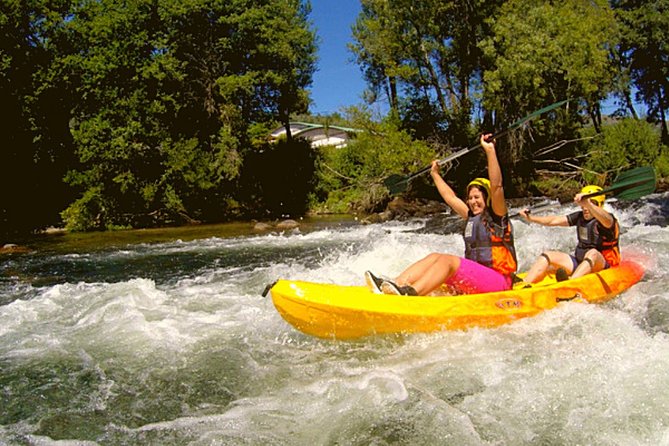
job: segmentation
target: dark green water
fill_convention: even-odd
[[[562,304],[553,311],[498,328],[337,342],[312,338],[295,330],[279,316],[270,299],[260,295],[265,286],[280,277],[346,284],[361,284],[363,271],[371,269],[391,275],[431,251],[462,252],[461,238],[431,221],[360,225],[349,219],[305,221],[297,231],[254,234],[251,224],[58,236],[30,242],[31,252],[0,257],[0,444],[21,445],[405,445],[422,444],[469,445],[628,445],[669,445],[669,251],[667,194],[615,209],[623,229],[623,249],[646,257],[647,272],[643,281],[607,305]],[[545,248],[573,249],[574,235],[569,229],[515,224],[520,266],[525,266]]]

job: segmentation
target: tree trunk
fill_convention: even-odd
[[[389,97],[390,101],[390,106],[392,111],[397,112],[398,110],[397,84],[396,76],[390,76],[388,79],[389,89],[390,93]]]
[[[626,106],[628,110],[631,114],[634,119],[637,120],[639,119],[638,115],[634,107],[633,103],[629,89],[626,89],[624,96],[626,104]]]
[[[429,59],[429,55],[425,49],[423,44],[421,41],[421,49],[423,60],[424,65],[427,70],[430,76],[430,83],[433,87],[437,96],[437,99],[440,106],[444,115],[447,115],[448,111],[446,100],[441,89],[438,76],[432,64]]]
[[[286,113],[283,117],[282,122],[284,127],[286,131],[286,137],[288,141],[292,141],[292,135],[290,125],[290,117],[289,119],[290,114]]]
[[[669,131],[667,127],[666,117],[665,112],[665,99],[662,93],[662,89],[659,92],[659,110],[661,121],[661,139],[663,144],[669,145]]]
[[[597,133],[601,133],[601,110],[598,104],[595,104],[589,107],[589,114],[591,119],[593,123],[593,125]]]

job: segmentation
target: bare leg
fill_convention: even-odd
[[[399,275],[396,281],[398,285],[409,285],[413,287],[419,295],[426,295],[438,288],[456,272],[460,265],[460,257],[447,254],[432,253],[421,260],[412,265]]]
[[[440,254],[436,253],[431,253],[422,259],[414,263],[407,268],[396,278],[395,282],[399,285],[411,285],[428,271],[438,260]]]
[[[570,256],[565,253],[557,251],[548,251],[539,256],[528,272],[524,279],[524,282],[529,283],[535,283],[541,281],[546,275],[549,270],[553,269],[562,268],[569,273],[571,273],[573,268],[573,264]]]
[[[577,267],[572,275],[572,278],[577,278],[592,272],[596,272],[600,271],[604,268],[605,264],[605,260],[603,256],[600,252],[595,249],[591,249],[585,254],[584,259]]]

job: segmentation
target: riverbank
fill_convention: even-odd
[[[400,221],[415,218],[424,218],[428,220],[423,232],[446,233],[454,230],[453,224],[459,224],[459,220],[454,221],[446,204],[440,201],[421,199],[407,200],[402,195],[393,199],[382,212],[366,215],[342,214],[316,214],[294,219],[262,221],[252,220],[210,224],[201,224],[145,229],[135,229],[99,232],[71,233],[62,229],[52,228],[31,236],[5,242],[0,248],[0,255],[24,254],[35,250],[59,252],[87,252],[142,243],[152,244],[177,240],[186,241],[216,237],[224,238],[273,233],[281,234],[292,231],[309,232],[327,227],[338,228],[355,225],[379,223],[394,220]],[[539,198],[516,198],[506,200],[509,208],[519,208],[525,206],[533,206],[540,202],[552,201],[559,205],[557,199]],[[659,182],[658,192],[669,190],[667,184]]]
[[[199,224],[169,227],[92,232],[69,232],[63,229],[51,228],[40,233],[0,246],[0,255],[24,254],[35,251],[41,251],[59,253],[73,253],[90,252],[138,244],[150,244],[168,242],[176,240],[189,241],[199,239],[240,237],[272,233],[281,234],[297,232],[306,233],[329,227],[335,229],[348,226],[380,223],[395,220],[401,221],[416,218],[424,218],[429,220],[427,226],[431,232],[451,231],[453,222],[449,220],[450,212],[445,203],[426,199],[407,200],[402,197],[395,197],[382,212],[365,215],[343,214],[316,214],[294,219],[262,221],[252,220],[210,224]],[[532,202],[525,200],[513,200],[515,206]]]
[[[0,247],[0,254],[23,254],[35,251],[62,253],[71,253],[90,252],[107,249],[118,248],[129,245],[163,243],[177,240],[188,241],[199,239],[239,237],[270,233],[309,232],[327,227],[341,227],[360,224],[360,220],[354,215],[339,214],[331,215],[310,216],[289,221],[283,220],[262,222],[262,226],[258,221],[243,221],[212,224],[203,224],[172,227],[95,232],[70,232],[63,230],[51,230],[23,238],[15,243],[8,243]]]

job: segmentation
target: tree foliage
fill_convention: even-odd
[[[423,142],[414,140],[405,130],[400,129],[397,120],[390,116],[380,122],[373,121],[368,111],[363,108],[354,107],[348,110],[352,124],[356,128],[364,130],[344,148],[326,148],[319,163],[320,187],[320,199],[325,202],[330,211],[340,212],[354,210],[368,212],[380,210],[388,200],[388,191],[382,183],[385,178],[394,173],[410,173],[424,167],[436,156],[435,151]]]
[[[669,131],[667,125],[667,112],[669,105],[669,0],[644,1],[640,0],[616,0],[612,2],[622,30],[622,36],[616,52],[620,73],[625,75],[625,80],[631,80],[631,84],[637,91],[636,97],[648,108],[648,118],[661,126],[663,143],[669,144]],[[633,111],[630,83],[622,81],[619,93],[627,107]]]
[[[43,227],[59,223],[58,212],[70,202],[72,194],[62,181],[63,176],[73,161],[71,138],[68,128],[69,110],[72,105],[72,99],[62,79],[48,77],[43,74],[54,61],[60,44],[65,40],[64,22],[70,7],[70,1],[25,0],[0,2],[0,104],[3,112],[0,151],[0,164],[4,171],[0,178],[0,187],[3,191],[0,201],[0,234],[21,232],[34,227]]]
[[[380,0],[362,0],[362,12],[353,28],[354,42],[352,48],[374,93],[386,90],[393,111],[403,115],[414,116],[413,122],[427,121],[434,123],[434,128],[423,130],[423,137],[436,135],[454,144],[463,144],[471,139],[470,121],[481,91],[481,75],[486,66],[478,45],[489,32],[489,25],[486,18],[494,13],[502,2],[481,0],[470,2],[431,0],[416,2],[406,0],[391,2]],[[441,131],[446,125],[449,129],[447,135]]]
[[[660,156],[662,146],[658,129],[647,122],[631,118],[626,118],[614,123],[608,124],[603,127],[600,137],[588,140],[583,146],[582,150],[588,154],[584,166],[586,179],[587,177],[592,183],[595,179],[603,185],[614,179],[618,172],[637,166],[652,165]],[[584,129],[584,133],[592,133],[592,129]],[[598,173],[593,176],[592,172]]]
[[[494,20],[492,37],[486,40],[482,46],[493,68],[485,73],[485,95],[487,107],[496,110],[535,109],[543,104],[566,98],[581,98],[593,106],[599,103],[611,91],[612,81],[609,52],[616,39],[616,24],[612,13],[605,1],[568,0],[563,2],[538,2],[523,0],[509,0]]]
[[[316,151],[290,135],[278,145],[266,142],[271,130],[299,116],[308,118],[308,91],[316,65],[316,37],[309,21],[310,7],[307,0],[134,0],[9,0],[0,2],[0,100],[4,113],[0,163],[14,175],[1,175],[0,233],[11,233],[65,223],[77,230],[220,220],[241,216],[273,216],[303,213],[320,203],[342,210],[341,202],[365,210],[378,209],[388,198],[381,183],[388,174],[414,172],[455,147],[470,146],[480,131],[495,131],[548,104],[571,97],[570,103],[497,142],[502,167],[513,171],[509,192],[524,191],[541,166],[569,158],[571,172],[608,172],[659,157],[658,165],[666,166],[669,0],[567,0],[560,2],[545,0],[424,0],[361,0],[362,10],[353,28],[352,50],[368,83],[367,100],[386,97],[391,110],[385,118],[372,117],[364,108],[353,108],[345,115],[314,117],[315,122],[365,129],[347,148]],[[634,99],[646,105],[648,125],[625,121],[610,128],[601,117],[600,103],[614,93],[635,119]],[[480,156],[472,154],[449,174],[456,183],[485,167]],[[657,125],[665,145],[661,149],[649,130]],[[565,162],[552,172],[562,176]]]
[[[516,134],[509,147],[507,160],[514,166],[536,157],[536,151],[559,139],[574,139],[582,121],[581,109],[598,130],[601,126],[600,102],[613,90],[612,64],[609,57],[610,51],[616,41],[616,23],[612,12],[605,1],[568,0],[563,2],[538,2],[523,0],[511,0],[505,3],[493,21],[491,36],[481,44],[492,68],[484,73],[484,104],[505,120],[562,99],[576,99],[550,118],[534,123],[535,132],[531,135]],[[574,153],[575,145],[568,145],[552,156],[571,157]],[[526,177],[532,176],[532,171],[523,171]]]
[[[0,93],[16,119],[14,139],[21,139],[15,153],[6,154],[8,164],[19,165],[24,172],[40,172],[41,162],[59,161],[47,184],[60,184],[63,191],[63,177],[71,187],[58,208],[70,207],[61,214],[70,228],[87,229],[225,218],[229,204],[246,198],[237,195],[243,165],[278,121],[287,123],[291,114],[307,111],[308,99],[307,90],[315,68],[315,36],[308,23],[309,5],[298,0],[269,0],[258,2],[231,0],[225,2],[162,0],[87,0],[76,2],[4,1],[0,24],[4,38],[0,62]],[[21,227],[12,205],[4,205],[5,220]]]

